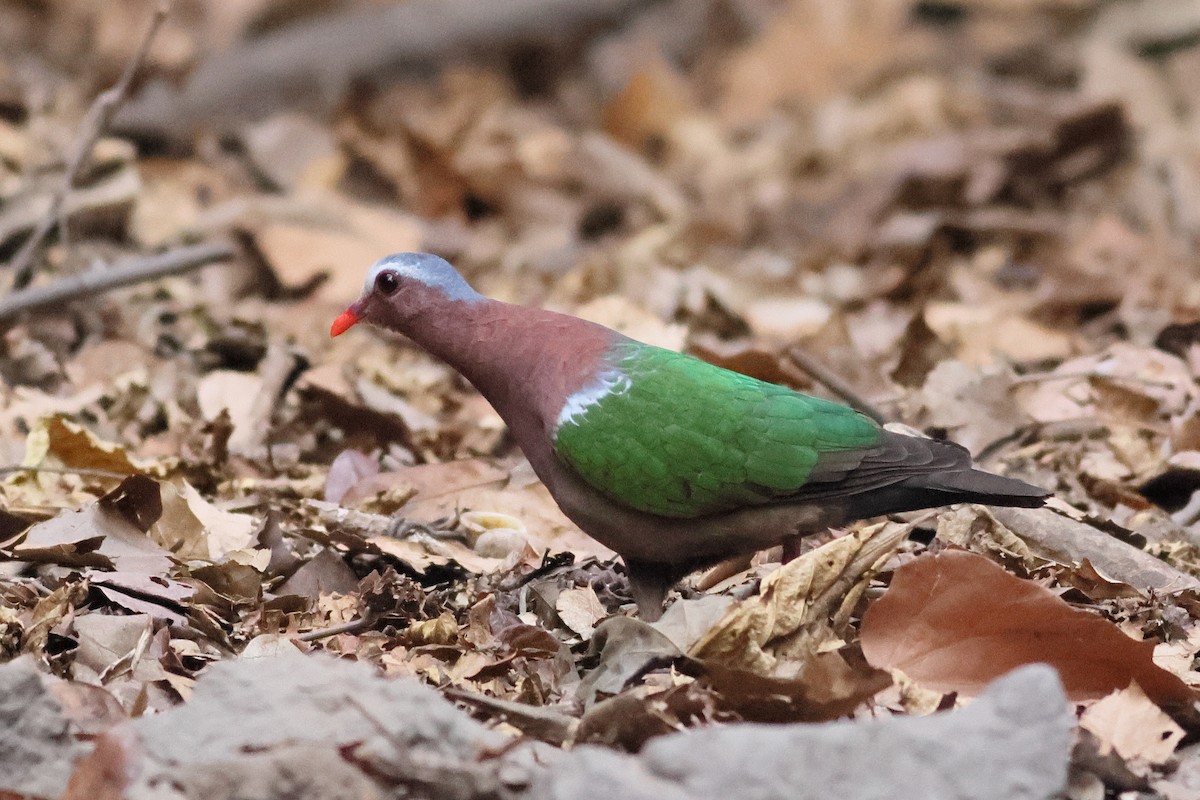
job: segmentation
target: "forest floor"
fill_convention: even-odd
[[[0,797],[651,797],[806,796],[985,797],[1200,797],[1200,267],[1200,2],[1069,0],[601,0],[228,2],[123,0],[0,1],[0,757]],[[383,254],[424,249],[447,257],[486,295],[592,318],[637,338],[822,396],[851,396],[889,420],[966,445],[984,468],[1043,485],[1055,495],[1043,510],[958,507],[867,522],[812,538],[806,554],[782,567],[778,550],[688,578],[653,626],[635,615],[620,561],[564,519],[488,405],[453,371],[404,340],[361,326],[332,341],[328,325],[359,293],[366,268]]]

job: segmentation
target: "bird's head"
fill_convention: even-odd
[[[336,337],[360,321],[365,321],[385,327],[402,330],[411,319],[420,314],[448,302],[476,303],[483,299],[447,261],[435,255],[424,253],[398,253],[381,258],[368,271],[360,298],[353,303],[333,322],[330,335]]]

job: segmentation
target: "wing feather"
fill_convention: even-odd
[[[588,483],[617,500],[642,511],[674,517],[695,517],[719,513],[746,505],[796,501],[804,497],[829,496],[843,490],[862,491],[880,482],[893,483],[912,473],[900,465],[908,455],[892,446],[892,438],[872,421],[850,408],[730,372],[682,354],[623,340],[610,355],[611,370],[596,379],[615,388],[607,393],[585,386],[589,404],[564,417],[553,432],[556,454]]]

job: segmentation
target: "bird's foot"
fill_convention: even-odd
[[[799,557],[802,553],[802,536],[795,536],[785,539],[782,543],[782,547],[781,564],[787,564]]]
[[[669,589],[680,577],[677,570],[667,565],[658,563],[625,559],[626,570],[629,581],[630,593],[637,606],[639,617],[648,622],[656,621],[662,616],[664,603]]]

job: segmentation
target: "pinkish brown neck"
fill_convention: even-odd
[[[501,414],[531,461],[537,438],[546,439],[548,426],[555,420],[567,397],[588,383],[612,341],[614,333],[605,328],[567,315],[485,299],[476,303],[449,301],[420,314],[399,329],[432,354],[448,363],[468,379]]]

